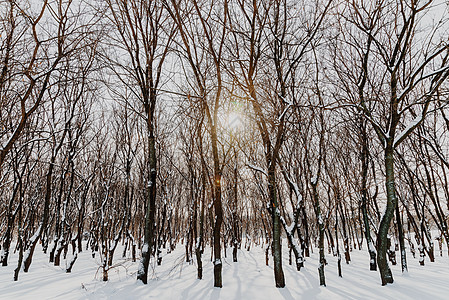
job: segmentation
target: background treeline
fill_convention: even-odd
[[[69,273],[81,250],[101,257],[104,281],[115,256],[140,260],[137,278],[146,284],[149,262],[163,263],[161,253],[183,245],[186,261],[197,264],[200,280],[204,261],[214,262],[214,286],[222,287],[222,256],[231,247],[234,262],[238,261],[238,250],[264,246],[267,264],[273,264],[276,287],[285,287],[280,240],[288,240],[290,261],[299,272],[312,248],[318,250],[320,285],[325,285],[325,255],[337,255],[341,274],[341,256],[349,264],[353,248],[370,252],[367,269],[380,271],[382,285],[394,282],[389,263],[400,263],[404,273],[407,269],[406,248],[423,263],[443,255],[442,244],[449,250],[448,214],[449,210],[449,110],[448,106],[449,46],[448,6],[444,1],[238,0],[53,0],[33,1],[0,0],[0,229],[2,265],[17,264],[14,279],[30,269],[37,243],[55,265],[66,259]],[[8,260],[12,251],[19,252],[18,262]],[[114,252],[119,244],[125,245],[122,253]]]

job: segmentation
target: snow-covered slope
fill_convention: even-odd
[[[12,281],[13,273],[17,260],[17,254],[12,254],[9,267],[0,267],[0,299],[158,299],[338,299],[449,299],[449,260],[444,251],[444,257],[437,256],[434,263],[427,262],[423,268],[408,252],[409,274],[401,275],[400,265],[392,266],[395,283],[385,287],[381,286],[378,272],[369,271],[369,258],[367,252],[355,250],[351,253],[352,262],[348,265],[342,261],[343,278],[337,277],[337,262],[335,257],[327,254],[328,264],[325,269],[327,287],[320,287],[317,268],[318,260],[316,251],[305,261],[305,267],[299,273],[288,262],[287,248],[284,243],[284,269],[286,280],[286,288],[277,290],[274,286],[272,259],[269,266],[265,265],[264,250],[260,247],[254,247],[250,251],[240,250],[238,254],[239,262],[233,263],[230,249],[223,265],[223,288],[213,288],[213,266],[210,260],[210,248],[206,251],[203,257],[204,272],[202,280],[196,280],[196,266],[185,262],[184,247],[180,246],[173,252],[164,256],[162,266],[155,267],[152,263],[152,277],[147,285],[136,282],[136,272],[138,263],[133,263],[129,260],[119,258],[121,251],[116,252],[115,267],[109,271],[109,282],[103,282],[100,269],[98,257],[93,259],[89,250],[81,253],[71,273],[67,274],[64,267],[56,267],[48,263],[48,259],[38,248],[29,273],[20,272],[19,282]]]

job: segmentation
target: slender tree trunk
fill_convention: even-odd
[[[19,238],[18,246],[19,254],[19,256],[17,266],[14,271],[14,281],[18,281],[18,276],[22,265],[23,257],[23,235],[20,231],[18,239]],[[20,230],[22,230],[21,228]]]
[[[347,225],[345,220],[345,216],[341,199],[339,192],[337,194],[337,209],[339,208],[342,223],[343,235],[343,240],[345,252],[345,260],[348,265],[350,261],[349,244],[349,238],[347,232]]]
[[[23,259],[23,239],[22,218],[22,198],[21,198],[18,209],[18,248],[19,254],[17,266],[14,271],[14,276],[13,280],[18,282],[18,278],[20,270],[22,265]]]
[[[202,274],[203,270],[202,265],[203,243],[204,229],[205,211],[206,195],[206,180],[205,163],[203,153],[203,141],[202,136],[201,127],[200,127],[198,138],[199,136],[199,143],[201,162],[201,182],[202,186],[201,195],[201,210],[199,224],[199,233],[198,240],[196,244],[196,249],[195,249],[197,261],[197,275],[198,279],[202,279]],[[202,126],[202,121],[201,124]]]
[[[291,253],[293,252],[295,256],[295,262],[297,270],[298,271],[304,266],[302,254],[294,239],[294,233],[296,229],[297,223],[297,217],[292,223],[293,227],[290,232],[284,219],[281,217],[280,219],[288,240],[290,248],[289,253],[289,263],[291,266]],[[295,213],[295,214],[300,213],[298,209]]]
[[[365,236],[368,250],[370,258],[370,271],[377,271],[376,257],[376,253],[375,248],[372,241],[370,230],[369,220],[368,215],[368,196],[367,185],[368,167],[369,169],[368,160],[368,142],[366,130],[366,121],[362,120],[361,128],[362,138],[362,153],[361,158],[362,162],[361,195],[361,209],[363,217],[364,229]]]
[[[403,273],[408,271],[407,266],[406,255],[404,239],[404,233],[402,223],[400,217],[399,205],[396,205],[396,214],[397,226],[399,239],[401,258],[401,265],[402,271]]]
[[[222,272],[221,249],[221,233],[220,235],[222,221],[223,221],[222,209],[221,200],[221,187],[220,183],[221,179],[221,174],[216,172],[215,176],[214,191],[215,197],[214,201],[214,205],[215,221],[213,229],[213,237],[214,259],[214,287],[222,287]]]
[[[281,230],[280,213],[279,204],[277,200],[276,191],[276,181],[275,172],[274,161],[271,161],[268,172],[268,186],[270,198],[270,205],[272,210],[273,226],[273,251],[274,267],[275,283],[277,288],[281,288],[285,287],[285,280],[282,265],[281,238]]]
[[[238,258],[237,259],[238,248],[240,243],[239,230],[238,213],[237,215],[238,205],[238,180],[237,157],[237,153],[234,146],[234,154],[235,164],[234,171],[233,200],[232,208],[233,234],[233,262],[237,262]]]
[[[337,258],[338,276],[341,277],[342,277],[341,260],[341,255],[339,249],[338,232],[338,213],[336,210],[335,219],[335,230],[336,240],[337,246],[336,244]]]
[[[307,215],[304,203],[304,201],[301,205],[301,218],[302,226],[304,229],[304,238],[303,242],[301,246],[303,250],[305,258],[310,256],[309,246],[310,244],[310,241],[308,225]]]
[[[2,266],[7,266],[11,240],[13,234],[14,224],[16,213],[17,212],[13,212],[13,204],[16,197],[19,191],[19,188],[22,189],[22,180],[23,172],[19,176],[18,181],[15,185],[13,191],[7,210],[7,228],[3,238],[3,245],[1,260]]]
[[[392,145],[393,141],[388,139],[385,151],[386,182],[387,200],[387,204],[385,212],[381,219],[378,232],[377,247],[378,254],[377,259],[382,285],[386,285],[394,282],[391,270],[388,264],[387,258],[386,256],[388,248],[388,244],[387,237],[392,218],[394,214],[395,208],[397,205],[397,200],[395,188],[394,169],[394,150]]]
[[[147,284],[148,270],[149,263],[151,255],[153,248],[153,240],[154,232],[156,193],[156,168],[157,164],[156,157],[155,138],[153,134],[153,128],[150,124],[149,145],[149,170],[148,195],[149,197],[146,210],[145,219],[144,240],[144,244],[142,248],[142,257],[139,266],[137,275],[137,279],[142,281],[145,284]]]
[[[9,208],[7,217],[8,221],[7,229],[4,235],[3,247],[2,252],[1,263],[2,261],[2,266],[7,266],[8,264],[8,260],[9,252],[10,248],[11,238],[13,227],[14,217]]]
[[[223,212],[221,200],[221,182],[222,174],[221,174],[219,158],[218,153],[218,141],[215,123],[211,128],[211,132],[212,148],[214,164],[214,182],[213,186],[214,198],[214,206],[215,220],[213,230],[213,239],[214,261],[214,287],[222,287],[222,272],[221,249],[221,227],[223,220]]]
[[[206,198],[202,197],[201,209],[199,227],[199,236],[196,245],[196,249],[195,249],[197,261],[197,275],[198,279],[202,279],[202,270],[203,272],[202,263],[202,249],[204,226],[204,220],[205,202]],[[203,194],[204,196],[205,180],[205,179],[203,179]]]
[[[319,234],[318,246],[319,250],[319,267],[318,267],[320,283],[321,286],[326,286],[324,268],[326,263],[324,249],[324,236],[325,230],[324,225],[324,221],[322,217],[319,201],[319,198],[317,188],[317,182],[312,183],[312,193],[316,215]]]
[[[28,272],[30,266],[32,262],[32,257],[34,253],[35,247],[40,237],[47,226],[48,222],[49,214],[49,208],[52,190],[52,178],[55,160],[57,158],[53,154],[46,176],[46,192],[44,200],[44,209],[42,218],[42,222],[37,231],[34,235],[30,240],[30,245],[24,260],[24,272]]]

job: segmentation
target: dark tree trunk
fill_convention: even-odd
[[[221,173],[216,173],[214,177],[215,179],[214,188],[214,192],[215,196],[214,203],[215,223],[213,229],[213,237],[214,259],[214,287],[222,287],[222,272],[221,249],[221,236],[220,232],[221,230],[221,226],[223,219],[221,200],[221,187],[220,183],[221,179]]]
[[[153,134],[153,127],[152,123],[147,126],[149,126],[149,170],[148,193],[149,199],[148,199],[145,217],[144,242],[142,249],[142,257],[140,262],[138,271],[137,275],[137,279],[142,281],[145,284],[147,284],[148,270],[149,263],[153,248],[154,230],[155,217],[156,201],[156,177],[157,173],[156,171],[157,163],[155,143],[155,138]]]
[[[75,262],[76,262],[78,255],[79,254],[75,253],[67,268],[66,269],[66,273],[71,273],[71,271]]]
[[[44,200],[44,209],[42,218],[42,222],[38,230],[35,234],[31,239],[29,249],[24,261],[24,272],[28,272],[30,266],[32,262],[32,258],[37,243],[40,237],[47,226],[48,222],[50,201],[52,190],[52,178],[55,160],[57,158],[53,154],[46,176],[46,192]],[[57,153],[59,149],[62,145],[62,141],[55,152]],[[61,139],[64,140],[64,138]]]
[[[221,198],[221,180],[222,176],[220,166],[218,151],[218,139],[215,125],[217,125],[215,121],[213,127],[211,124],[211,132],[212,148],[214,164],[214,181],[213,185],[214,201],[214,206],[215,220],[213,228],[213,239],[214,261],[214,287],[222,287],[222,272],[221,249],[221,227],[223,220],[223,212]]]
[[[22,202],[19,203],[18,211],[19,209],[18,216],[18,228],[18,248],[19,254],[17,266],[14,271],[14,281],[18,281],[18,278],[20,270],[22,265],[23,257],[23,238],[22,219]]]
[[[234,174],[233,197],[232,211],[233,231],[233,262],[237,262],[238,258],[237,257],[238,250],[240,242],[239,227],[239,223],[237,211],[238,211],[238,180],[237,157],[237,153],[234,147],[234,157],[235,161]]]
[[[268,240],[267,243],[265,250],[265,258],[266,266],[269,266],[269,255],[270,243]]]
[[[391,270],[388,264],[386,255],[388,250],[388,242],[387,237],[392,218],[397,204],[397,200],[395,188],[394,169],[394,150],[392,145],[393,141],[391,139],[387,141],[387,146],[385,150],[386,185],[387,197],[387,204],[385,212],[381,219],[378,232],[377,247],[378,254],[377,259],[382,285],[385,285],[389,283],[393,283],[393,278]]]
[[[290,248],[289,253],[289,262],[290,266],[292,264],[291,259],[291,252],[293,252],[295,257],[295,262],[297,270],[298,272],[304,266],[303,259],[301,252],[297,245],[293,235],[296,229],[297,223],[297,219],[293,221],[293,227],[290,232],[284,219],[281,216],[281,223],[285,231]],[[297,213],[295,211],[295,215],[296,214],[300,212],[298,210]]]
[[[407,266],[406,255],[404,237],[404,233],[402,224],[400,216],[399,205],[397,205],[396,208],[396,214],[397,226],[399,239],[401,258],[401,268],[403,273],[408,271],[407,270]]]
[[[304,256],[306,257],[310,257],[309,247],[310,243],[310,239],[309,235],[308,224],[307,215],[304,203],[301,206],[302,228],[303,226],[305,234],[304,237],[304,241],[302,245],[302,248],[304,252]]]
[[[343,240],[345,251],[345,260],[348,265],[350,261],[349,243],[349,240],[347,232],[347,229],[344,211],[343,210],[343,206],[340,195],[341,194],[337,193],[337,209],[339,208],[342,223],[343,235]]]
[[[273,249],[274,269],[275,281],[276,287],[281,288],[285,287],[285,280],[282,265],[281,238],[281,232],[280,211],[279,204],[277,199],[276,190],[276,180],[275,173],[274,162],[271,162],[268,172],[268,187],[270,199],[270,205],[273,222]]]
[[[339,249],[338,232],[338,214],[336,211],[335,218],[335,232],[336,244],[337,258],[338,276],[341,277],[342,277],[341,260],[341,255]]]
[[[18,263],[16,268],[14,271],[14,281],[18,281],[18,277],[20,270],[20,269],[22,265],[23,257],[23,240],[22,236],[19,236],[19,243],[18,247],[19,253]]]
[[[363,120],[361,126],[361,131],[362,153],[361,157],[362,165],[361,192],[361,209],[363,217],[364,229],[365,237],[370,258],[370,271],[377,271],[376,256],[376,252],[372,241],[369,222],[368,213],[368,195],[367,186],[369,162],[368,161],[369,158],[368,153],[368,142],[366,130],[366,122],[367,121]]]
[[[319,267],[318,267],[320,283],[321,286],[326,286],[324,268],[326,263],[324,249],[324,236],[325,230],[324,225],[324,221],[322,217],[319,201],[319,198],[317,188],[317,181],[312,182],[312,193],[316,215],[319,234],[318,246],[319,250]]]
[[[202,274],[203,270],[202,265],[202,257],[203,251],[202,244],[203,246],[204,226],[205,214],[206,192],[206,180],[205,163],[203,159],[203,147],[202,134],[200,131],[199,136],[199,142],[201,161],[201,168],[202,172],[201,177],[202,188],[201,193],[201,208],[199,224],[199,233],[198,240],[196,244],[196,249],[195,249],[197,261],[197,278],[202,280]]]
[[[2,266],[7,266],[10,247],[12,234],[14,227],[14,223],[16,214],[13,210],[13,204],[17,194],[21,188],[22,184],[22,178],[25,167],[20,175],[18,175],[18,178],[13,190],[7,211],[7,228],[4,234],[3,239],[3,254],[1,260]],[[24,192],[20,192],[21,195]]]
[[[11,233],[13,225],[14,219],[13,221],[13,216],[9,211],[8,214],[8,222],[7,229],[4,235],[3,247],[3,251],[1,259],[2,266],[7,266],[8,264],[8,259],[10,246],[11,240]]]

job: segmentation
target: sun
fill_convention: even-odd
[[[236,112],[230,112],[227,119],[227,125],[229,129],[234,130],[238,130],[242,128],[243,126],[243,124],[242,115]]]

